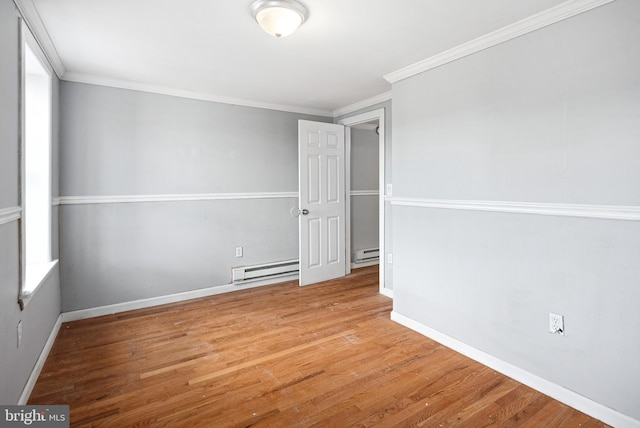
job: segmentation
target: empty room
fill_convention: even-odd
[[[0,0],[0,426],[72,426],[76,427],[397,426],[640,427],[640,32],[640,1],[634,0],[321,0]]]

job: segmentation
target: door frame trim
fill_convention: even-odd
[[[351,164],[351,127],[355,125],[372,121],[377,119],[379,126],[379,237],[379,249],[380,253],[379,266],[379,285],[380,293],[392,298],[392,291],[385,288],[385,213],[386,179],[385,175],[386,157],[385,130],[385,108],[380,108],[371,111],[358,114],[341,119],[338,123],[345,126],[345,174],[346,216],[345,231],[346,273],[350,273],[351,269],[351,208],[350,200],[351,184],[350,180]]]

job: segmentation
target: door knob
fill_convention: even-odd
[[[296,207],[292,207],[290,210],[290,215],[293,217],[297,217],[301,215],[308,215],[309,213],[310,212],[306,209],[302,209],[302,210]]]

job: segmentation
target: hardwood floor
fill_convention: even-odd
[[[63,324],[48,359],[31,396],[29,404],[70,404],[72,427],[166,426],[170,427],[293,426],[345,427],[360,426],[481,427],[490,425],[528,427],[601,427],[606,425],[502,375],[389,320],[391,300],[378,294],[377,267],[359,269],[347,278],[301,288],[291,282]]]

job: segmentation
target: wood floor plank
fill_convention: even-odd
[[[389,320],[393,302],[378,293],[378,270],[376,266],[356,270],[348,277],[305,287],[289,282],[63,324],[28,403],[33,404],[69,404],[72,427],[358,427],[450,426],[559,427],[568,426],[601,427],[606,425]]]
[[[251,360],[220,370],[216,371],[191,379],[189,379],[188,384],[193,385],[238,371],[248,367],[255,366],[267,361],[285,357],[291,354],[306,350],[307,348],[319,346],[325,343],[338,339],[344,339],[346,335],[353,333],[353,330],[347,330],[347,331],[323,338],[307,343],[292,347]]]

